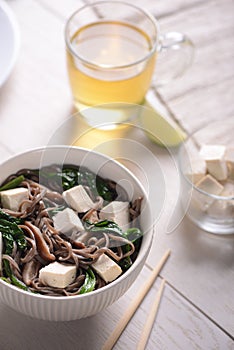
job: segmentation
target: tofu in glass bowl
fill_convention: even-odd
[[[179,155],[179,166],[181,178],[181,201],[184,209],[188,217],[199,227],[209,232],[217,234],[234,234],[234,136],[234,121],[232,117],[226,120],[214,122],[209,124],[190,135],[185,142],[181,145]]]

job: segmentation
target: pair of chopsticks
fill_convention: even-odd
[[[170,255],[171,251],[167,250],[157,265],[153,270],[150,276],[146,282],[140,290],[136,298],[132,301],[124,314],[118,323],[116,327],[112,333],[103,346],[101,350],[111,350],[119,338],[125,328],[134,314],[148,292],[153,284],[159,273],[162,268]],[[153,325],[161,299],[165,284],[164,278],[162,281],[155,300],[154,301],[149,314],[143,330],[142,335],[138,344],[137,350],[141,350],[145,349],[150,333],[152,329]]]

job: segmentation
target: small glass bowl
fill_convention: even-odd
[[[199,227],[209,232],[217,234],[234,234],[234,177],[229,168],[228,176],[226,180],[218,180],[218,182],[224,189],[218,194],[207,193],[205,189],[198,188],[199,180],[193,174],[192,178],[194,164],[200,156],[199,152],[202,145],[223,145],[229,148],[234,148],[234,122],[233,117],[229,119],[212,123],[200,129],[187,138],[187,139],[181,146],[179,152],[179,165],[181,181],[181,190],[180,195],[183,209],[188,217]],[[206,175],[210,174],[207,171]]]

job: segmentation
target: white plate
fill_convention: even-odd
[[[0,0],[0,87],[2,86],[9,76],[14,66],[17,56],[19,49],[19,32],[17,24],[14,16],[11,10],[5,1]]]

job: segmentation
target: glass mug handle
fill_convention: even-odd
[[[194,46],[191,40],[186,35],[179,32],[169,32],[160,35],[159,39],[158,58],[157,56],[156,67],[155,72],[153,78],[153,84],[155,87],[159,87],[163,86],[169,82],[173,80],[183,76],[187,70],[191,65],[193,61],[194,55]]]

